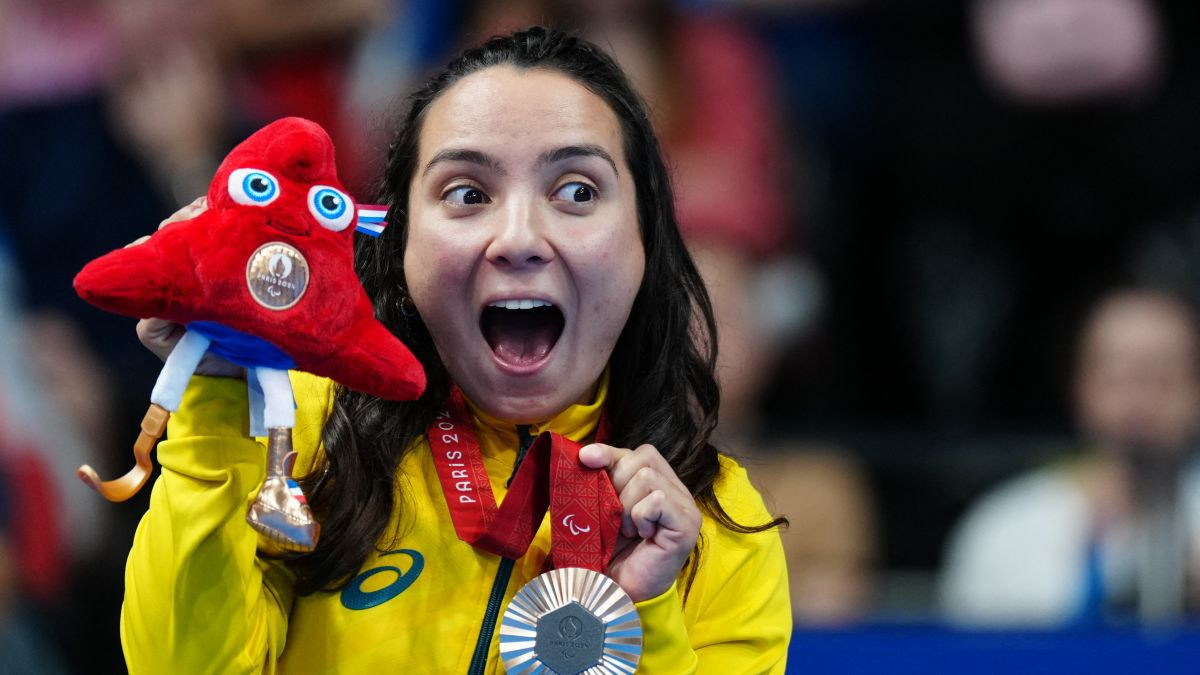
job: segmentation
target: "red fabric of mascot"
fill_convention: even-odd
[[[102,482],[89,467],[80,467],[80,477],[107,497],[119,501],[135,494],[151,472],[148,453],[164,428],[169,412],[177,409],[187,382],[202,356],[209,350],[247,369],[252,405],[252,430],[264,430],[268,438],[267,480],[246,518],[263,536],[264,547],[277,552],[304,552],[313,549],[320,531],[299,489],[288,474],[294,407],[287,369],[297,369],[328,377],[347,387],[390,400],[415,399],[426,385],[423,369],[407,348],[374,318],[372,307],[354,273],[352,241],[359,213],[336,177],[333,144],[320,125],[298,118],[284,118],[265,127],[236,147],[220,165],[207,194],[208,210],[191,219],[165,226],[141,244],[109,253],[89,263],[74,280],[78,295],[101,309],[137,318],[156,317],[183,323],[189,329],[169,357],[151,395],[152,406],[135,449],[139,465],[119,480]]]

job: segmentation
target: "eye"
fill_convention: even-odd
[[[572,181],[561,186],[554,192],[551,198],[553,200],[572,202],[578,203],[594,201],[596,195],[596,189],[585,183],[577,181]]]
[[[443,200],[455,205],[476,205],[491,202],[485,193],[477,187],[466,185],[453,188],[446,192],[443,196]]]
[[[229,195],[239,204],[255,206],[265,206],[274,201],[279,195],[279,187],[275,178],[270,174],[261,170],[249,168],[241,168],[231,172],[228,183]]]
[[[355,215],[350,198],[344,193],[332,187],[317,185],[310,189],[308,202],[310,211],[319,224],[332,231],[342,231],[353,222]]]

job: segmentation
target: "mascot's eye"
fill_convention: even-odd
[[[233,171],[229,176],[228,190],[234,201],[242,205],[263,206],[268,205],[278,197],[280,192],[276,179],[268,173],[262,170],[247,168],[242,168]]]
[[[332,187],[317,185],[310,189],[308,202],[310,211],[316,220],[324,227],[333,231],[342,231],[355,220],[355,212],[352,202],[346,194]]]

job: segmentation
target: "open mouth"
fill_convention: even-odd
[[[564,328],[564,317],[559,309],[544,301],[527,299],[495,301],[484,308],[480,320],[482,334],[496,356],[502,362],[513,366],[524,367],[535,364],[546,358],[555,345]]]

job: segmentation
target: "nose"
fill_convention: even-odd
[[[512,200],[501,213],[495,234],[488,246],[486,255],[488,260],[495,264],[514,269],[522,269],[541,266],[553,260],[555,256],[554,248],[546,236],[545,225],[536,207],[527,200]]]

